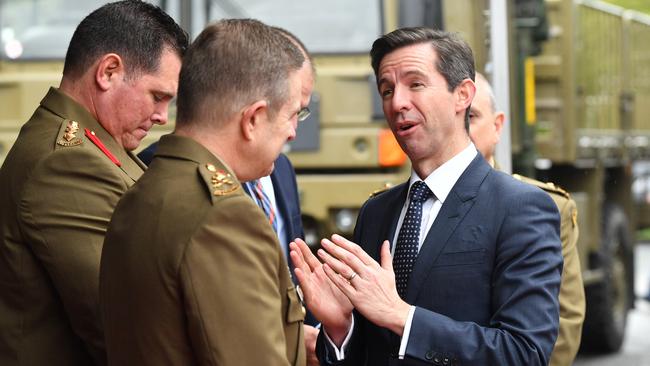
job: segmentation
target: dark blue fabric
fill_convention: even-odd
[[[558,334],[559,318],[558,296],[562,264],[561,244],[559,237],[559,216],[556,206],[546,193],[530,185],[518,181],[506,174],[494,171],[479,154],[461,176],[444,202],[421,248],[408,284],[406,302],[416,307],[404,360],[397,359],[401,338],[389,330],[375,326],[355,311],[355,328],[343,362],[335,362],[334,352],[321,334],[318,341],[318,355],[324,365],[416,365],[447,364],[470,365],[546,365]],[[378,262],[381,242],[393,239],[399,215],[406,199],[408,185],[404,183],[367,201],[362,208],[355,229],[355,241]]]

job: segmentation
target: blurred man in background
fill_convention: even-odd
[[[562,243],[562,252],[564,260],[559,298],[560,306],[560,323],[559,334],[552,353],[549,365],[556,366],[571,366],[579,348],[585,312],[585,297],[578,251],[577,247],[578,233],[576,204],[567,192],[551,183],[545,183],[529,178],[514,174],[515,178],[538,187],[547,192],[556,204],[561,216],[560,236]],[[470,137],[477,148],[489,163],[495,168],[494,151],[499,140],[505,120],[505,113],[497,109],[496,101],[491,86],[482,74],[476,73],[476,93],[470,109]]]

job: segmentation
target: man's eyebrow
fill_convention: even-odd
[[[167,89],[157,89],[159,90],[154,90],[154,93],[161,95],[167,98],[172,99],[176,96],[176,93]]]
[[[427,77],[427,74],[420,70],[414,69],[415,70],[410,70],[406,71],[404,75],[407,76],[414,76],[423,77]]]
[[[380,87],[384,84],[388,83],[389,81],[385,78],[380,78],[377,83],[378,88]]]

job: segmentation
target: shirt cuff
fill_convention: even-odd
[[[350,339],[353,332],[354,324],[354,317],[353,315],[350,328],[342,344],[340,349],[336,346],[329,336],[324,328],[322,328],[324,334],[326,339],[335,351],[336,361],[342,361],[345,357],[345,352]]]
[[[400,359],[404,359],[408,342],[409,337],[413,318],[415,309],[415,306],[411,306],[407,317],[402,337],[401,341],[398,355]]]

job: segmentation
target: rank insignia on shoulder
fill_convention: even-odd
[[[80,145],[82,142],[81,138],[77,137],[76,134],[79,130],[79,126],[77,122],[72,120],[69,120],[66,126],[64,134],[61,137],[56,143],[61,146],[68,147]]]
[[[383,187],[376,190],[372,192],[369,196],[371,198],[372,198],[388,190],[392,187],[392,184],[386,182]]]
[[[574,229],[578,224],[578,213],[576,209],[575,208],[572,212],[571,219],[572,217],[572,222]]]
[[[228,173],[222,170],[217,170],[215,166],[211,164],[207,164],[206,167],[207,170],[214,173],[211,178],[211,182],[213,189],[213,194],[216,196],[223,196],[236,191],[239,185],[234,182],[230,173]]]

